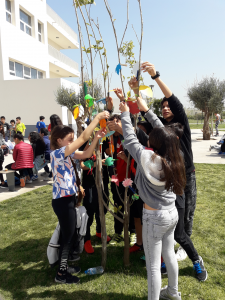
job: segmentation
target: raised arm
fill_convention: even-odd
[[[109,112],[105,111],[103,112],[98,114],[91,123],[79,137],[72,143],[70,145],[66,146],[65,153],[65,157],[66,157],[73,153],[87,141],[91,135],[93,131],[98,124],[101,119],[105,119],[109,118]]]

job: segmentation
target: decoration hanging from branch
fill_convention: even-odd
[[[119,180],[117,176],[118,175],[112,175],[111,180],[111,182],[114,182],[118,187],[119,185]]]
[[[119,76],[120,73],[121,68],[122,69],[120,64],[119,63],[116,67],[115,71]]]
[[[119,160],[117,159],[113,159],[112,157],[108,157],[105,161],[105,165],[108,166],[114,166],[114,161]]]
[[[128,187],[132,185],[133,183],[133,182],[130,178],[126,178],[122,183],[124,187]]]
[[[103,102],[101,103],[106,105],[106,98],[102,98],[104,99],[97,100],[96,103]]]

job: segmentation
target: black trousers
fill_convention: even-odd
[[[101,223],[100,218],[99,205],[98,194],[96,186],[90,187],[89,187],[85,185],[83,187],[85,190],[85,196],[83,200],[83,206],[86,208],[88,217],[87,227],[86,234],[84,241],[85,242],[91,238],[90,232],[90,228],[93,223],[94,217],[95,214],[96,226],[96,231],[97,233],[101,233]],[[108,182],[107,181],[104,185],[104,191],[108,198],[109,196],[108,186]],[[108,205],[108,201],[103,192],[103,198],[106,204]],[[107,210],[104,206],[104,211],[106,215]]]
[[[178,214],[179,218],[177,225],[175,229],[174,238],[182,247],[186,252],[189,258],[194,262],[199,259],[199,256],[196,249],[195,248],[191,239],[187,234],[185,231],[184,224],[185,212],[185,208],[181,208],[177,207]]]
[[[120,210],[123,214],[124,210],[124,206],[120,199],[118,194],[117,192],[116,185],[115,183],[111,183],[111,191],[113,195],[114,204],[115,204],[117,208],[121,207]],[[123,228],[123,223],[122,223],[114,217],[114,227],[115,233],[120,234],[122,234]],[[129,224],[129,229],[130,233],[135,233],[134,217],[130,217]],[[122,199],[124,199],[124,195],[125,189],[121,182],[120,184],[119,182],[118,190],[120,195]],[[123,218],[123,216],[118,212],[116,213],[118,217]]]
[[[197,195],[196,180],[195,171],[187,174],[186,175],[186,179],[185,196],[185,208],[184,227],[186,232],[188,236],[191,236],[192,232],[193,222],[195,209],[196,207],[196,201]]]
[[[4,170],[3,169],[3,161],[0,160],[0,171]],[[3,182],[4,181],[3,174],[0,174],[0,181]]]
[[[9,170],[13,170],[15,171],[15,175],[16,177],[20,179],[21,178],[27,176],[28,176],[32,177],[33,175],[33,173],[32,168],[17,169],[15,170],[16,169],[12,169],[12,165],[13,163],[10,164],[5,167],[6,168]],[[16,171],[20,172],[18,174]]]
[[[59,267],[58,271],[63,274],[65,274],[67,269],[68,259],[69,254],[70,250],[74,243],[76,239],[76,230],[77,218],[75,209],[76,201],[75,195],[68,197],[64,197],[52,200],[52,206],[54,211],[58,218],[60,226],[62,239],[62,242],[60,246],[59,259]]]

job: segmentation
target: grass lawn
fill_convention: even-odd
[[[51,204],[51,187],[47,186],[0,203],[0,299],[11,300],[39,299],[60,300],[75,300],[123,299],[127,300],[136,299],[147,299],[147,280],[145,264],[140,259],[141,253],[133,254],[130,258],[131,264],[129,268],[123,268],[123,241],[117,247],[109,245],[108,250],[107,270],[104,275],[87,276],[83,273],[87,268],[100,265],[101,261],[101,243],[94,235],[96,230],[92,225],[92,239],[95,250],[93,255],[82,254],[79,263],[82,269],[80,276],[81,284],[72,286],[58,285],[54,283],[55,270],[49,267],[46,255],[46,249],[57,222],[56,216],[53,212]],[[179,289],[182,293],[182,300],[225,300],[225,200],[224,165],[196,164],[198,195],[197,206],[194,223],[193,240],[196,248],[204,259],[205,265],[208,271],[208,280],[201,284],[195,279],[191,262],[188,258],[184,261],[179,263]],[[107,217],[107,230],[109,234],[113,234],[113,219],[108,212]],[[163,278],[163,285],[167,285],[167,278]]]
[[[204,123],[203,119],[201,124],[201,120],[200,122],[199,120],[197,125],[197,120],[195,120],[189,119],[190,130],[191,129],[203,129],[203,125]],[[220,123],[218,128],[220,132],[220,130],[225,130],[225,123],[223,122],[224,123]],[[215,132],[215,123],[213,123],[213,129]],[[211,120],[209,123],[209,126],[211,126]]]

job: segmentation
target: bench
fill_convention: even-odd
[[[3,171],[5,170],[1,171],[0,170],[0,174],[6,174],[7,182],[9,190],[10,191],[15,191],[15,172],[16,171],[12,170]]]

